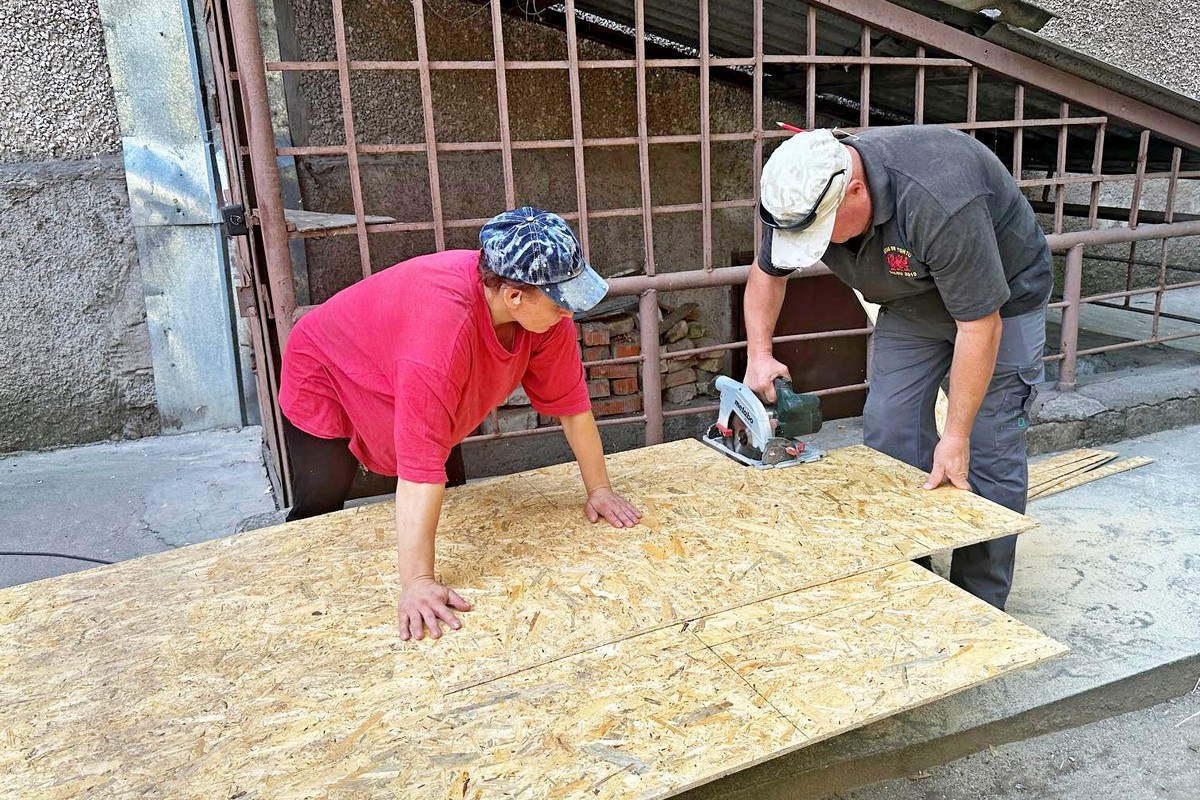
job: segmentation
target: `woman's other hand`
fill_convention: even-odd
[[[631,503],[608,487],[604,487],[590,491],[584,510],[591,522],[595,523],[603,518],[615,528],[624,528],[636,526],[642,515]]]

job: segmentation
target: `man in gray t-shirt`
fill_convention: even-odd
[[[1022,513],[1025,509],[1027,485],[1025,438],[1034,385],[1041,381],[1046,305],[1053,282],[1051,253],[1028,202],[998,158],[977,140],[951,129],[929,126],[877,128],[839,141],[828,129],[801,133],[781,144],[763,169],[759,214],[767,229],[744,296],[749,358],[745,382],[769,401],[773,399],[772,379],[789,371],[772,356],[771,339],[789,275],[822,260],[839,278],[881,308],[874,336],[870,386],[864,414],[864,440],[867,445],[931,473],[924,487],[931,490],[947,482]],[[951,581],[1001,609],[1010,589],[1015,553],[1015,536],[954,551]],[[938,388],[949,374],[949,414],[941,437],[935,429],[934,406]]]

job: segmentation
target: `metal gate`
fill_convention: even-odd
[[[1194,267],[1172,261],[1168,244],[1174,238],[1200,235],[1200,221],[1175,217],[1178,182],[1200,178],[1200,126],[1194,120],[1007,49],[977,35],[986,18],[947,7],[943,22],[882,0],[813,0],[807,4],[767,0],[627,0],[550,3],[453,0],[408,0],[392,3],[398,12],[350,22],[394,26],[401,10],[411,15],[411,59],[364,58],[353,51],[344,1],[328,0],[333,41],[291,60],[265,60],[255,0],[206,0],[206,11],[229,176],[229,202],[245,209],[249,235],[237,239],[240,309],[250,322],[267,449],[286,503],[288,478],[276,403],[279,354],[296,319],[307,310],[297,299],[291,248],[298,241],[353,236],[362,277],[389,265],[372,257],[374,236],[427,231],[441,250],[449,235],[478,228],[486,220],[445,215],[438,159],[461,153],[498,153],[497,182],[507,208],[530,201],[517,193],[517,155],[555,151],[570,153],[575,207],[552,209],[575,223],[586,253],[591,223],[624,217],[641,223],[641,270],[610,281],[612,296],[639,296],[641,354],[587,363],[640,365],[643,413],[606,420],[601,424],[642,424],[647,445],[662,441],[664,418],[707,408],[662,408],[659,361],[745,348],[745,341],[662,353],[657,326],[661,293],[745,283],[749,264],[716,265],[713,215],[748,212],[757,205],[756,189],[739,198],[714,198],[713,148],[739,142],[751,150],[749,186],[773,146],[790,134],[764,118],[764,104],[791,107],[803,127],[841,127],[851,132],[878,125],[905,123],[947,125],[982,139],[1004,159],[1045,220],[1055,252],[1068,252],[1055,308],[1063,309],[1061,347],[1046,360],[1060,362],[1060,386],[1073,387],[1078,355],[1199,335],[1200,329],[1174,334],[1160,332],[1164,294],[1199,285]],[[267,74],[336,78],[342,125],[338,144],[279,145],[268,95]],[[313,229],[289,223],[285,213],[278,158],[345,158],[353,215]],[[416,76],[422,142],[367,142],[357,132],[352,80],[367,73]],[[375,220],[366,209],[361,168],[367,159],[423,155],[428,170],[427,215],[420,221]],[[494,83],[498,137],[484,141],[439,140],[439,102],[433,83],[450,73],[469,73]],[[509,82],[516,75],[564,76],[569,92],[569,136],[515,135]],[[620,135],[588,136],[583,86],[591,74],[605,71],[634,73],[628,97],[637,128]],[[662,134],[650,132],[648,77],[665,70],[690,75],[698,83],[695,132]],[[587,155],[601,148],[631,148],[637,153],[636,205],[590,209]],[[1076,344],[1080,307],[1103,303],[1153,317],[1150,334],[1135,340],[1079,352]],[[700,148],[700,193],[694,202],[656,203],[652,193],[652,153],[675,147]],[[433,55],[425,10],[451,7],[474,9],[461,20],[491,38],[491,58],[442,58]],[[689,268],[665,273],[656,267],[655,224],[677,214],[699,214],[700,258]],[[514,59],[505,55],[512,27],[521,24],[549,26],[561,32],[566,58]],[[748,93],[753,112],[744,130],[713,130],[710,99],[717,81]],[[1125,273],[1124,285],[1085,295],[1085,255],[1093,278],[1114,264]],[[870,336],[866,327],[776,338],[776,342]],[[1125,186],[1129,207],[1107,206],[1101,199]],[[477,438],[502,438],[559,431],[550,426]],[[581,39],[610,47],[603,58],[585,54]],[[822,388],[823,395],[864,389],[867,384]],[[1153,294],[1154,308],[1134,307],[1131,299]],[[1158,257],[1144,258],[1150,240],[1159,243]],[[1165,186],[1152,204],[1146,187]],[[1104,227],[1114,217],[1126,225]],[[754,242],[762,232],[753,220]]]

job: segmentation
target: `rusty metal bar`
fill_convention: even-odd
[[[230,17],[236,58],[239,68],[240,86],[256,195],[257,207],[254,212],[262,235],[271,300],[271,308],[277,324],[280,348],[284,347],[291,332],[296,303],[287,229],[283,211],[282,195],[267,88],[257,12],[253,0],[232,0]]]
[[[429,178],[432,215],[435,238],[435,246],[438,251],[445,249],[445,234],[442,221],[442,209],[434,116],[432,104],[432,92],[428,53],[428,45],[424,21],[423,0],[413,0],[413,7],[422,99],[422,110],[428,172]]]
[[[658,321],[659,310],[656,290],[651,288],[641,293],[639,305],[640,343],[643,360],[641,372],[642,377],[643,411],[646,420],[645,439],[644,444],[648,446],[661,443],[663,439],[663,425],[661,377],[659,370],[659,359],[660,355]]]
[[[515,180],[513,168],[511,128],[508,106],[508,98],[504,52],[503,23],[500,0],[490,0],[490,9],[495,60],[495,76],[497,92],[498,114],[501,140],[502,166],[506,209],[516,208],[515,187]]]
[[[573,143],[572,147],[574,163],[578,217],[578,233],[585,259],[590,260],[590,247],[588,231],[587,192],[585,173],[584,153],[578,42],[574,0],[565,0],[565,20],[568,50],[568,75],[572,121]]]
[[[1092,175],[1093,179],[1091,183],[1089,203],[1088,224],[1089,229],[1095,229],[1097,225],[1099,209],[1099,200],[1100,192],[1103,181],[1103,156],[1107,122],[1103,122],[1098,125],[1094,147]]]
[[[1058,389],[1064,391],[1074,390],[1076,382],[1077,361],[1078,355],[1077,351],[1083,259],[1083,245],[1076,245],[1068,252],[1065,265],[1063,298],[1067,305],[1063,308],[1060,338],[1060,351],[1063,356],[1063,362],[1059,373]]]
[[[713,224],[712,203],[710,89],[709,46],[709,0],[700,0],[700,56],[701,60],[700,75],[700,114],[702,205],[702,261],[704,270],[711,270],[713,266],[712,228]]]
[[[1121,298],[1127,299],[1136,296],[1148,294],[1157,294],[1160,290],[1160,286],[1145,288],[1140,288],[1104,293],[1081,298],[1079,303],[1084,304],[1094,303]],[[1161,286],[1161,290],[1164,292],[1182,289],[1193,288],[1200,286],[1200,280],[1195,280]],[[1122,309],[1137,310],[1123,305]]]
[[[693,406],[664,412],[664,417],[673,417],[706,414],[720,409],[719,403],[699,406]],[[869,382],[855,384],[812,391],[805,393],[821,397],[869,389]]]
[[[1140,138],[1137,165],[1130,208],[1129,227],[1132,231],[1138,227],[1138,216],[1140,208],[1142,189],[1144,184],[1150,134],[1149,129],[1144,129]],[[1133,285],[1133,277],[1134,263],[1136,259],[1137,241],[1130,241],[1126,278],[1126,289],[1131,289]],[[1126,298],[1125,305],[1129,304],[1130,299]]]
[[[1097,176],[1089,175],[1081,175],[1067,176],[1061,179],[1030,179],[1017,182],[1019,186],[1033,186],[1081,184],[1093,182]],[[1133,174],[1106,174],[1099,177],[1106,183],[1125,183],[1137,181],[1137,176]],[[1161,173],[1147,173],[1143,176],[1143,180],[1156,180],[1169,179],[1171,175],[1170,171]],[[1191,179],[1200,178],[1200,171],[1181,171],[1177,177],[1181,179]]]
[[[464,440],[464,443],[520,438],[531,436],[562,432],[562,425],[556,425],[524,430],[490,434],[481,434],[468,437]],[[596,425],[602,427],[643,422],[647,418],[642,415],[596,419]]]
[[[1159,270],[1159,290],[1156,295],[1151,335],[1158,336],[1160,320],[1162,313],[1162,302],[1166,289],[1168,240],[1164,239],[1161,243]],[[1172,157],[1172,177],[1169,181],[1165,208],[1164,212],[1167,223],[1173,222],[1178,180],[1177,176],[1181,162],[1182,152],[1180,148],[1174,147]]]
[[[752,117],[753,165],[753,204],[756,208],[759,198],[759,177],[762,173],[763,161],[763,85],[764,78],[763,27],[763,0],[753,0],[753,77],[752,81],[753,105]],[[752,225],[753,240],[756,245],[762,238],[762,223],[754,213]],[[816,69],[810,65],[810,71]]]
[[[1138,124],[1152,129],[1162,136],[1194,149],[1200,149],[1200,125],[1148,104],[1006,49],[969,32],[962,31],[899,5],[875,0],[809,0],[809,6],[816,6],[914,41],[921,41],[949,55],[960,57],[974,63],[986,65],[989,71],[1001,74],[1061,97],[1070,97],[1077,103],[1124,120],[1136,120]]]
[[[1146,315],[1154,315],[1153,309],[1144,309],[1131,306],[1127,308],[1122,305],[1109,303],[1101,301],[1092,304],[1102,307],[1131,312]],[[1163,318],[1182,321],[1194,324],[1200,324],[1200,317],[1194,317],[1164,312],[1159,312],[1159,316]]]
[[[815,99],[816,95],[816,61],[809,63],[807,71],[806,90],[806,129],[812,129],[816,127]],[[806,44],[808,57],[815,57],[817,49],[817,15],[816,8],[810,3],[807,7]],[[761,53],[761,34],[755,38]],[[759,4],[760,0],[756,0],[756,11],[761,14],[761,10]],[[762,61],[760,57],[758,70],[761,71]]]
[[[643,222],[643,239],[645,254],[644,273],[652,277],[655,273],[653,226],[653,212],[649,165],[649,143],[647,115],[647,92],[645,63],[645,35],[644,0],[635,0],[635,57],[638,64],[635,77],[638,118],[638,129],[636,141],[638,148],[639,175],[641,194],[641,214]]]
[[[1051,249],[1057,252],[1065,251],[1077,245],[1093,245],[1116,244],[1124,242],[1166,238],[1174,238],[1200,235],[1200,220],[1157,225],[1144,224],[1135,229],[1124,227],[1116,227],[1097,230],[1070,232],[1050,235],[1046,237]]]
[[[878,66],[922,66],[942,68],[971,68],[972,62],[960,58],[927,57],[780,55],[764,56],[764,62],[768,64],[807,64],[840,66],[870,64]],[[420,61],[348,60],[347,65],[351,71],[416,71],[420,69]],[[428,63],[430,71],[491,71],[496,69],[497,60],[433,60]],[[267,71],[334,71],[338,69],[338,61],[290,61],[266,61]],[[506,60],[502,62],[505,70],[538,71],[569,70],[569,60]],[[632,69],[636,67],[636,59],[582,59],[577,62],[580,69]],[[648,68],[694,69],[700,67],[703,61],[699,58],[657,58],[645,60]],[[712,56],[709,60],[712,67],[748,67],[754,64],[753,57],[726,57]]]
[[[1076,356],[1084,356],[1124,349],[1151,344],[1158,344],[1188,338],[1200,337],[1200,330],[1193,332],[1176,334],[1167,336],[1161,336],[1149,338],[1082,350],[1077,351]]]
[[[979,69],[973,65],[970,70],[968,78],[967,99],[967,123],[976,123],[978,111],[978,87]],[[973,128],[970,135],[975,139],[975,133]]]
[[[923,64],[917,67],[916,83],[914,90],[914,124],[923,124],[925,97],[925,88],[926,68]],[[923,58],[926,51],[922,45],[917,48],[918,57]]]
[[[1063,176],[1066,172],[1067,144],[1067,135],[1068,127],[1064,125],[1059,127],[1057,146],[1056,176]],[[1063,209],[1065,198],[1065,186],[1058,183],[1055,187],[1054,233],[1062,233]],[[1069,118],[1069,106],[1068,102],[1061,102],[1059,112],[1061,118]]]
[[[1023,153],[1023,129],[1017,127],[1014,131],[1013,152],[1013,165],[1012,169],[1014,178],[1021,181]],[[1017,121],[1024,119],[1024,104],[1025,88],[1023,84],[1017,84],[1015,89],[1014,110],[1014,117]]]
[[[332,9],[335,45],[338,65],[339,90],[346,143],[346,153],[350,177],[352,202],[356,219],[356,229],[362,274],[364,278],[369,277],[372,271],[369,246],[365,222],[365,212],[356,137],[349,70],[347,64],[348,59],[346,34],[342,0],[332,0]]]
[[[1030,128],[1064,125],[1091,125],[1103,122],[1107,118],[1075,118],[1069,120],[1046,118],[1028,120],[982,121],[958,123],[937,123],[938,127],[965,130]],[[420,143],[399,143],[395,144],[359,144],[359,154],[415,154],[427,152],[427,145]],[[503,151],[504,141],[477,141],[473,142],[441,142],[436,145],[437,152],[470,152]],[[291,146],[278,148],[278,155],[304,156],[323,155],[344,156],[347,151],[344,145],[322,145],[318,146]],[[787,131],[764,131],[757,137],[754,132],[727,133],[710,133],[710,141],[717,142],[753,141],[757,138],[787,138],[793,135]],[[569,149],[575,145],[572,139],[510,141],[512,150]],[[636,146],[641,142],[637,136],[624,137],[596,137],[583,139],[583,147],[599,147]],[[647,135],[648,144],[689,144],[702,142],[701,134]],[[1094,180],[1093,176],[1069,176],[1062,183],[1085,183]],[[1111,181],[1134,180],[1133,175],[1101,176]],[[1200,178],[1200,171],[1180,172],[1179,178]],[[1147,173],[1146,179],[1169,178],[1169,173]],[[860,132],[863,128],[852,127],[841,129],[848,133]],[[1044,185],[1047,180],[1034,180],[1031,184]],[[1049,180],[1052,186],[1059,181]]]
[[[870,64],[869,60],[863,63],[860,70],[860,95],[859,124],[864,128],[870,126],[869,113],[870,79]],[[871,46],[870,39],[870,26],[863,25],[861,33],[860,42],[860,50],[864,59],[869,59]]]

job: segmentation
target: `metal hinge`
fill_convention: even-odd
[[[230,237],[239,236],[247,236],[249,232],[248,222],[244,206],[240,204],[231,204],[220,207],[223,225],[226,235]]]

